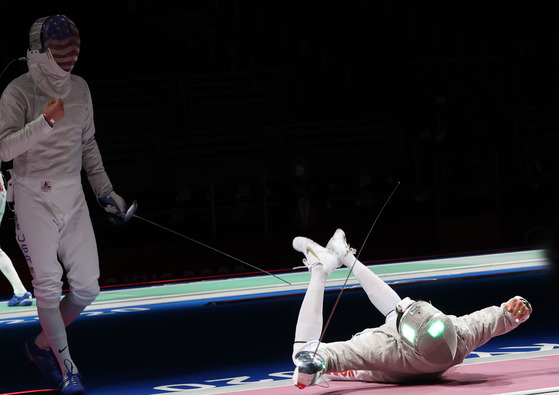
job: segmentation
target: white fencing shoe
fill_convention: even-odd
[[[303,259],[303,263],[310,269],[317,264],[321,264],[328,275],[330,275],[334,270],[342,265],[342,264],[337,254],[332,251],[321,246],[312,240],[305,237],[296,237],[293,241],[293,248],[305,255],[305,259]]]
[[[345,233],[342,229],[337,229],[332,237],[329,241],[326,248],[331,250],[335,252],[339,257],[343,265],[350,268],[352,267],[356,259],[354,254],[356,253],[356,249],[350,247],[347,243]]]

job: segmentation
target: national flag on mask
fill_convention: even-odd
[[[70,72],[77,61],[80,48],[80,37],[79,32],[75,24],[67,17],[59,14],[49,17],[43,24],[41,35],[43,46],[49,48],[57,64],[64,70]]]

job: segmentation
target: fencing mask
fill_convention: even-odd
[[[76,26],[70,19],[63,15],[60,14],[51,16],[40,18],[35,21],[32,26],[29,34],[30,46],[30,50],[42,52],[50,50],[52,56],[60,68],[66,72],[70,72],[77,61],[80,49],[80,37],[79,32]]]
[[[456,329],[449,317],[444,314],[429,303],[424,301],[415,301],[409,298],[405,298],[396,305],[396,311],[398,315],[397,324],[398,331],[404,341],[410,345],[430,363],[439,364],[447,364],[453,361],[456,353],[457,345],[457,336]]]

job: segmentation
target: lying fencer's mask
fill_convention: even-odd
[[[66,72],[70,72],[76,64],[80,49],[80,37],[78,29],[72,20],[63,15],[60,14],[51,16],[39,18],[33,24],[30,30],[29,36],[30,52],[36,52],[43,53],[49,50],[59,67]]]
[[[456,329],[450,318],[437,309],[429,303],[424,301],[414,301],[408,297],[400,301],[396,306],[396,311],[398,315],[397,322],[397,329],[403,340],[414,348],[418,354],[422,355],[428,362],[436,364],[447,364],[453,361],[456,353],[457,345],[457,336]]]

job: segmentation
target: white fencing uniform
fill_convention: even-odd
[[[324,376],[336,379],[391,383],[402,383],[431,380],[439,377],[451,367],[459,364],[474,350],[487,342],[493,337],[504,334],[512,330],[526,320],[529,315],[518,321],[504,309],[505,302],[500,307],[494,306],[482,309],[471,314],[458,317],[449,315],[456,328],[458,336],[458,346],[454,360],[450,364],[440,365],[429,363],[401,338],[393,321],[376,328],[367,329],[357,334],[347,341],[320,344],[319,355],[325,359],[327,366]],[[310,342],[298,350],[316,351],[317,342]],[[331,376],[327,373],[336,373]]]
[[[95,299],[99,291],[98,281],[99,271],[96,243],[81,185],[80,172],[83,167],[97,197],[108,195],[112,190],[112,186],[104,169],[101,157],[94,135],[93,111],[89,88],[82,78],[65,72],[45,78],[46,71],[55,70],[52,58],[36,62],[29,56],[30,71],[11,82],[5,90],[0,101],[0,159],[5,162],[13,159],[14,193],[17,227],[17,238],[31,271],[38,306],[48,308],[57,307],[60,298],[62,269],[58,260],[58,256],[67,272],[67,276],[74,301],[85,306]],[[42,115],[45,104],[56,97],[64,100],[65,116],[51,128]]]
[[[402,300],[394,290],[354,256],[354,251],[348,245],[343,231],[338,229],[325,248],[305,237],[296,237],[293,242],[294,249],[305,254],[304,263],[309,269],[311,276],[298,316],[292,358],[296,367],[293,376],[293,382],[299,389],[315,385],[322,375],[335,380],[354,380],[393,383],[406,383],[436,379],[451,367],[460,363],[473,351],[494,337],[510,331],[529,318],[532,308],[524,298],[516,296],[513,305],[523,304],[514,315],[509,312],[511,299],[499,307],[493,306],[459,317],[444,314],[433,306],[421,301],[414,301],[408,298]],[[353,336],[350,340],[331,343],[321,343],[323,314],[323,303],[326,279],[341,264],[353,269],[353,273],[373,304],[386,318],[386,323],[376,328],[367,329]],[[424,326],[431,323],[436,324],[437,334]]]
[[[20,278],[9,256],[0,248],[0,270],[8,280],[12,286],[15,297],[21,297],[25,295],[27,291]],[[5,211],[7,194],[2,173],[0,171],[0,222],[1,224]],[[8,305],[10,305],[9,301]]]
[[[27,55],[29,72],[15,79],[8,85],[0,99],[0,161],[13,161],[13,187],[16,217],[16,237],[30,269],[37,303],[37,311],[43,331],[25,344],[26,355],[53,384],[58,385],[62,393],[84,393],[80,374],[70,354],[66,329],[99,294],[99,261],[93,229],[81,184],[81,171],[83,167],[96,196],[107,204],[105,210],[120,214],[126,207],[124,200],[114,192],[104,168],[96,141],[91,96],[85,80],[71,73],[79,53],[80,37],[76,25],[65,16],[60,14],[37,19],[29,31],[30,46]],[[61,301],[64,267],[70,291]]]

